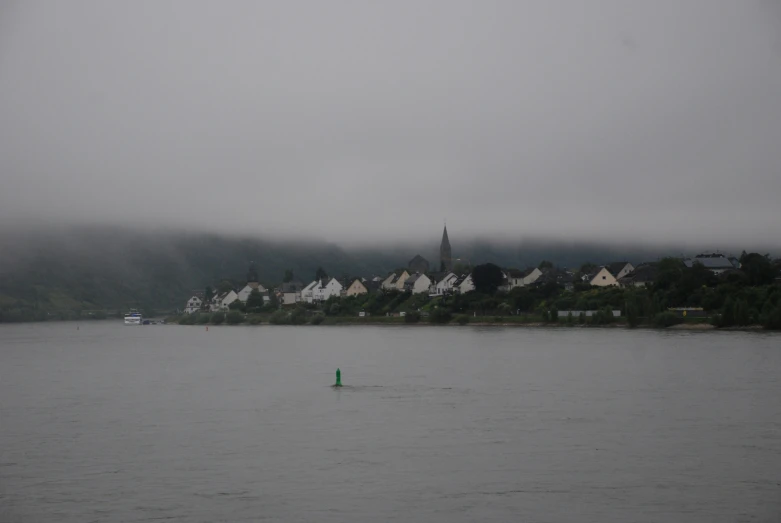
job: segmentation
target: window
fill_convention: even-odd
[[[602,276],[602,279],[605,280],[606,280],[606,276]]]

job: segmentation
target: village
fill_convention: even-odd
[[[388,274],[349,278],[327,277],[321,269],[313,280],[308,283],[292,280],[267,289],[260,283],[255,265],[250,263],[246,283],[240,288],[222,288],[213,293],[196,291],[187,301],[182,311],[187,314],[227,312],[233,310],[270,312],[298,307],[312,310],[325,309],[324,305],[342,299],[345,304],[376,294],[387,296],[403,295],[413,297],[405,307],[387,306],[370,311],[364,306],[329,307],[326,312],[333,314],[364,316],[380,313],[389,316],[403,316],[408,312],[421,312],[427,316],[433,303],[452,306],[452,297],[463,296],[459,303],[469,301],[468,295],[475,293],[474,267],[455,266],[447,229],[445,225],[440,244],[438,270],[431,270],[431,263],[420,255],[414,256],[403,269],[399,269]],[[508,303],[484,302],[480,310],[484,313],[522,314],[528,301],[518,297],[532,295],[537,309],[540,304],[551,309],[556,309],[556,304],[563,305],[554,312],[557,316],[578,315],[592,316],[607,305],[611,314],[617,317],[627,313],[626,308],[619,300],[602,299],[606,296],[617,296],[609,289],[649,289],[659,277],[659,261],[635,265],[625,260],[600,266],[586,264],[575,270],[556,267],[549,262],[541,262],[539,266],[524,269],[502,268],[491,293],[509,296]],[[719,253],[703,253],[690,258],[678,260],[672,264],[680,264],[680,269],[707,273],[710,285],[742,277],[740,259]],[[675,310],[684,315],[704,316],[702,303],[694,303],[687,297],[683,302],[658,304],[652,313]],[[463,312],[470,307],[459,306],[453,310]],[[581,291],[594,290],[589,296]],[[582,298],[567,301],[568,296]],[[582,299],[597,295],[600,299]],[[519,295],[519,288],[529,292]]]

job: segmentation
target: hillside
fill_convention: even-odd
[[[269,286],[278,283],[287,269],[293,270],[296,280],[310,281],[319,265],[333,276],[367,276],[386,273],[403,265],[418,252],[435,264],[438,245],[414,245],[379,248],[345,248],[323,242],[296,243],[195,233],[145,232],[111,228],[53,230],[3,234],[0,238],[0,311],[5,311],[5,319],[16,317],[9,311],[63,311],[136,307],[168,310],[180,307],[191,291],[227,279],[239,284],[244,280],[249,261],[256,261],[261,281]],[[489,261],[508,267],[535,266],[545,258],[560,266],[575,267],[586,261],[601,263],[623,259],[637,262],[656,258],[676,251],[650,250],[570,243],[546,244],[529,242],[514,244],[482,241],[460,242],[454,240],[453,255],[473,264]]]

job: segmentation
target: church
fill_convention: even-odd
[[[443,272],[448,272],[453,270],[453,263],[451,247],[448,236],[446,225],[445,224],[439,250],[440,254],[440,263],[435,268],[436,271]],[[408,264],[408,268],[411,274],[426,274],[430,272],[431,268],[428,261],[420,255],[416,255]]]

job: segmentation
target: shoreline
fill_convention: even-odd
[[[251,326],[296,326],[313,327],[360,326],[381,327],[385,326],[406,327],[479,327],[573,329],[589,329],[658,330],[672,330],[698,332],[780,332],[770,329],[766,329],[760,325],[753,325],[738,327],[725,327],[719,328],[709,323],[704,322],[682,323],[666,327],[662,327],[651,324],[641,324],[635,327],[630,327],[624,322],[599,325],[577,324],[569,325],[562,322],[555,323],[538,321],[520,322],[502,322],[484,321],[470,322],[462,325],[454,321],[440,324],[427,322],[407,323],[403,321],[370,321],[335,317],[335,321],[326,321],[316,324],[306,323],[297,325],[287,324],[275,325],[267,320],[256,324],[245,322],[234,324],[205,324],[181,325],[175,321],[168,321],[154,325],[139,325],[148,327],[153,326],[186,326],[190,327]],[[4,322],[0,324],[12,325],[58,323],[120,323],[122,320],[112,319],[101,320],[91,319],[61,320],[18,322]]]
[[[280,324],[276,325],[267,321],[257,324],[242,323],[233,325],[225,323],[218,325],[207,324],[189,325],[182,326],[208,326],[212,327],[227,326],[280,326],[329,327],[348,326],[393,327],[498,327],[523,328],[586,329],[656,330],[661,331],[670,330],[701,332],[779,332],[763,328],[761,325],[755,325],[739,327],[727,327],[719,328],[707,322],[682,323],[667,327],[662,327],[651,324],[641,324],[635,327],[630,327],[624,322],[599,325],[578,324],[570,325],[563,323],[527,322],[472,322],[462,325],[454,321],[442,324],[426,322],[408,323],[401,321],[370,321],[345,319],[330,322],[326,321],[316,324],[305,323],[296,325],[290,324]],[[164,325],[180,325],[174,321]]]

